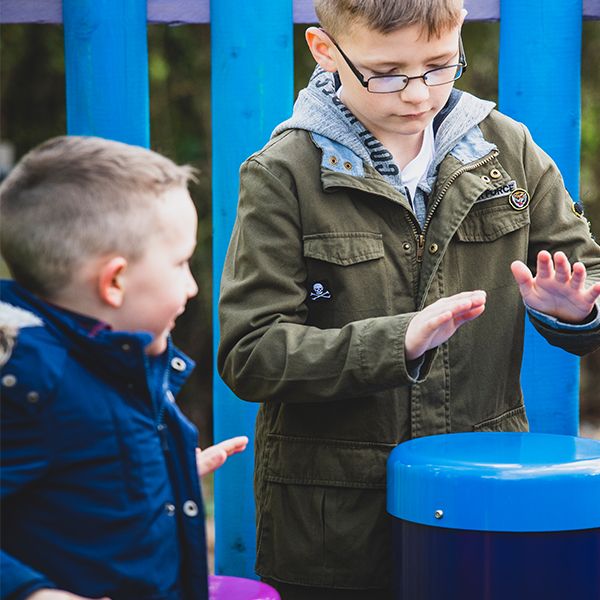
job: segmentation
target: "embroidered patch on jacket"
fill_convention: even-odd
[[[328,283],[324,280],[316,281],[311,284],[309,297],[311,301],[320,301],[331,300],[332,296],[330,291],[328,289]]]
[[[526,209],[530,202],[530,197],[527,191],[518,187],[517,189],[510,194],[508,201],[511,207],[516,210],[520,211]]]
[[[484,201],[502,197],[507,196],[513,192],[517,189],[517,185],[515,180],[512,180],[499,187],[489,190],[484,191],[477,199],[476,202],[482,202]]]

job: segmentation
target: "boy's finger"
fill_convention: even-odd
[[[537,270],[536,277],[545,278],[549,278],[553,277],[554,273],[554,267],[552,257],[549,252],[545,251],[539,251],[537,258]]]
[[[471,308],[473,309],[466,311],[455,317],[455,321],[457,325],[461,325],[465,323],[473,320],[482,314],[485,310],[485,305],[482,305]]]
[[[585,267],[582,263],[578,262],[573,265],[572,275],[570,284],[572,289],[578,290],[583,288],[585,282],[586,276],[586,271]]]
[[[243,451],[246,447],[248,443],[248,436],[238,436],[223,441],[215,445],[215,447],[222,448],[226,452],[227,456]]]
[[[563,252],[559,251],[554,254],[554,259],[555,277],[558,282],[563,283],[568,282],[571,276],[571,266],[569,261],[566,255]]]
[[[596,283],[590,288],[586,292],[584,296],[585,301],[591,303],[589,304],[594,304],[600,297],[600,283]]]
[[[519,261],[514,261],[511,265],[511,270],[514,277],[522,293],[531,289],[533,285],[533,275],[528,267],[523,262]]]

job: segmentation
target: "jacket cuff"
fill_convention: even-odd
[[[40,573],[20,562],[4,552],[2,552],[1,564],[2,570],[2,576],[0,579],[0,598],[3,600],[23,600],[36,591],[44,588],[56,589],[56,585],[48,580]]]
[[[407,313],[399,317],[399,329],[398,336],[400,357],[398,357],[402,375],[402,379],[407,381],[411,384],[423,383],[429,374],[435,356],[437,352],[437,348],[428,351],[420,357],[411,361],[407,360],[405,345],[406,331],[410,322],[417,313]]]
[[[600,328],[600,311],[597,302],[590,314],[584,322],[577,324],[568,323],[561,321],[557,318],[536,310],[526,305],[525,305],[529,314],[542,323],[553,329],[559,330],[576,332],[581,331],[590,331]]]

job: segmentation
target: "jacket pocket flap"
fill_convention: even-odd
[[[316,259],[343,266],[351,265],[384,257],[384,248],[382,234],[366,232],[349,232],[345,233],[329,233],[308,235],[304,237],[304,257]]]
[[[502,236],[522,228],[530,223],[529,212],[526,210],[518,212],[505,206],[496,206],[474,211],[468,215],[458,229],[456,234],[458,239],[465,242],[490,242],[496,240]]]
[[[277,434],[269,434],[267,442],[268,446],[268,463],[265,477],[267,481],[278,483],[370,489],[385,489],[386,477],[386,464],[389,454],[396,445],[391,444],[298,437],[290,437]]]
[[[525,406],[521,405],[507,411],[493,418],[488,419],[479,423],[474,426],[474,431],[482,431],[501,432],[503,431],[514,432],[528,431],[528,420],[526,414]]]

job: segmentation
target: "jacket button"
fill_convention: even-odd
[[[438,252],[439,248],[438,244],[434,243],[432,243],[429,247],[429,252],[432,254],[434,254]]]
[[[126,343],[123,343],[125,344],[122,344],[121,348],[124,352],[128,352],[132,349],[131,348],[130,344]]]
[[[29,391],[26,397],[28,402],[34,404],[38,402],[39,400],[39,393],[35,391]]]
[[[185,361],[179,357],[174,357],[171,361],[171,367],[177,371],[181,372],[185,371],[187,367]]]
[[[494,179],[498,179],[502,176],[501,172],[497,169],[492,169],[490,172],[490,177]]]
[[[173,516],[175,513],[175,509],[176,511],[175,505],[171,503],[166,503],[164,506],[165,511],[168,516]]]
[[[407,251],[411,250],[411,246],[410,243],[406,242],[402,246],[404,250]]]
[[[482,175],[481,178],[485,183],[490,183],[490,177],[489,177],[486,175]]]
[[[196,503],[192,500],[187,500],[183,505],[183,511],[186,516],[190,517],[194,517],[198,515],[198,507]]]
[[[17,380],[15,376],[11,374],[5,374],[7,375],[3,376],[1,382],[3,386],[8,387],[13,387],[17,382]]]

